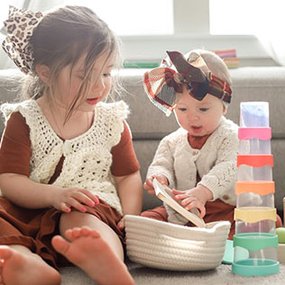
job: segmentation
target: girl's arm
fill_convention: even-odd
[[[114,176],[115,183],[121,203],[123,212],[124,215],[129,214],[134,215],[138,215],[141,213],[142,209],[142,182],[139,170],[129,175],[123,176]]]
[[[55,187],[49,185],[37,183],[31,180],[26,176],[18,174],[10,173],[4,173],[0,175],[0,186],[2,193],[2,195],[12,202],[22,207],[29,208],[42,208],[49,207],[52,205],[51,201],[51,197],[54,195]]]
[[[72,207],[82,212],[86,211],[85,205],[92,207],[98,203],[98,198],[87,190],[75,188],[63,188],[49,184],[43,184],[35,182],[28,178],[27,176],[13,173],[4,173],[0,175],[0,188],[3,196],[15,204],[24,208],[35,209],[53,207],[64,212],[70,212]]]

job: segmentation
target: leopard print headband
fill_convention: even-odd
[[[15,7],[11,6],[9,8],[9,18],[4,22],[4,26],[7,32],[7,38],[3,41],[2,46],[4,50],[8,55],[20,69],[20,70],[26,74],[30,73],[32,71],[33,59],[32,49],[29,41],[31,37],[35,27],[39,24],[43,17],[43,14],[40,12],[33,13],[35,12],[19,9]]]

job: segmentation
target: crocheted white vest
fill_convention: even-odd
[[[111,151],[112,147],[119,143],[124,126],[123,121],[127,116],[129,111],[127,105],[122,101],[114,103],[99,103],[95,109],[94,121],[90,129],[83,134],[75,138],[69,140],[63,141],[59,138],[48,123],[36,101],[32,100],[28,100],[18,104],[5,104],[0,107],[7,119],[11,111],[18,111],[25,117],[26,122],[30,129],[30,137],[32,149],[32,155],[30,163],[30,178],[35,181],[41,183],[48,183],[55,171],[55,169],[61,157],[64,156],[64,161],[61,173],[53,184],[66,188],[73,187],[83,188],[91,191],[114,208],[120,213],[122,213],[121,204],[109,170],[112,163],[112,158]]]

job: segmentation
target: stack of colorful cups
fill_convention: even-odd
[[[246,276],[254,276],[275,274],[279,272],[279,263],[277,260],[277,253],[278,239],[275,231],[276,213],[274,206],[274,198],[275,186],[272,177],[273,157],[271,153],[271,129],[269,126],[269,111],[268,102],[242,102],[240,106],[239,151],[237,159],[238,171],[238,180],[236,184],[237,205],[235,210],[236,232],[233,243],[234,245],[234,261],[232,265],[232,272],[239,275]]]

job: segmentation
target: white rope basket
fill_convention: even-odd
[[[209,270],[217,267],[221,263],[224,253],[226,242],[230,228],[230,222],[224,221],[208,223],[205,228],[189,227],[178,225],[138,216],[126,215],[125,220],[127,255],[131,260],[146,266],[161,269],[184,271],[188,271]]]

